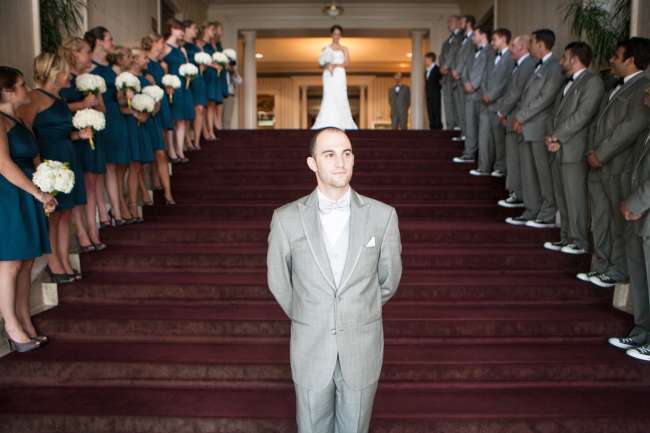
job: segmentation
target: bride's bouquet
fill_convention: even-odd
[[[222,70],[228,65],[230,61],[228,56],[223,52],[216,52],[212,55],[213,61],[213,62],[218,64],[222,66]],[[218,74],[220,76],[222,71],[219,71]]]
[[[328,45],[327,47],[326,47],[322,50],[320,55],[319,58],[319,66],[324,67],[330,64],[333,64],[334,60],[334,53]],[[330,73],[333,75],[333,72]]]
[[[173,97],[174,89],[180,88],[182,84],[178,76],[170,74],[165,74],[162,78],[161,82],[165,87],[171,104],[173,104]]]
[[[43,192],[55,196],[59,193],[70,193],[75,185],[75,173],[69,168],[69,164],[51,160],[44,160],[37,168],[32,177],[32,182]],[[48,209],[45,214],[49,214]]]
[[[129,72],[123,72],[116,76],[115,86],[119,90],[130,90],[135,93],[139,93],[141,88],[139,79],[133,74]],[[131,97],[127,96],[128,107],[131,108]]]
[[[105,80],[101,76],[94,74],[88,73],[84,73],[77,76],[75,80],[75,84],[78,90],[86,95],[91,94],[98,96],[103,93],[107,91]]]
[[[141,94],[136,94],[133,98],[132,105],[134,110],[140,113],[145,113],[149,114],[154,112],[155,106],[155,102],[153,97],[143,93],[139,93]],[[142,125],[139,119],[138,120],[138,125]]]
[[[199,71],[195,65],[191,63],[184,63],[179,68],[179,74],[185,78],[186,82],[186,89],[189,88],[190,83],[192,79],[198,75]]]
[[[100,111],[92,109],[84,109],[77,111],[73,117],[72,122],[74,127],[79,130],[89,129],[93,132],[97,132],[105,129],[106,125],[105,115]],[[95,150],[95,146],[92,134],[89,139],[89,143],[92,150]]]

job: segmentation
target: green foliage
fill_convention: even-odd
[[[564,6],[565,12],[564,21],[570,24],[572,33],[585,39],[591,46],[594,52],[595,62],[600,65],[605,65],[612,54],[618,41],[628,38],[629,34],[631,10],[631,0],[613,0],[610,10],[606,7],[608,2],[601,0],[570,0]]]
[[[82,11],[86,6],[85,0],[39,0],[40,10],[41,38],[42,51],[47,52],[53,52],[57,50],[61,43],[65,35],[72,35],[77,33],[81,28],[83,19],[82,15]]]

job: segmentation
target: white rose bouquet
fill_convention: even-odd
[[[189,86],[191,81],[199,72],[198,68],[192,63],[184,63],[179,68],[179,74],[184,77],[185,77],[186,81],[186,90]]]
[[[106,92],[106,84],[104,79],[100,76],[95,74],[87,73],[83,73],[76,77],[75,82],[77,89],[86,95],[91,94],[98,96]]]
[[[230,61],[235,62],[237,61],[237,54],[235,50],[231,48],[228,48],[223,50],[223,53]]]
[[[170,74],[165,74],[162,78],[162,83],[165,87],[167,91],[170,100],[170,104],[173,103],[173,93],[174,89],[177,89],[181,87],[181,82],[178,76]]]
[[[328,65],[333,63],[334,59],[334,53],[328,45],[327,47],[326,47],[322,50],[320,55],[319,58],[319,66],[324,67]],[[330,73],[333,75],[333,72]]]
[[[226,67],[229,63],[229,59],[227,55],[223,52],[215,52],[212,57],[213,58],[213,62],[218,64],[222,66],[222,69]],[[220,76],[222,71],[219,71],[218,74]]]
[[[129,72],[123,72],[117,75],[115,85],[118,90],[130,90],[135,93],[140,92],[141,88],[139,79],[133,74]],[[131,109],[131,98],[127,96],[128,106]]]
[[[81,130],[88,129],[92,132],[98,132],[106,128],[106,122],[104,113],[93,109],[83,109],[76,112],[72,120],[73,125],[76,129]],[[88,138],[91,150],[95,150],[95,146],[92,135]]]
[[[153,98],[156,103],[160,102],[164,96],[164,92],[159,86],[155,85],[151,85],[147,86],[142,89],[142,93],[149,96]]]
[[[44,160],[37,168],[33,175],[32,180],[35,185],[43,192],[55,196],[59,193],[70,193],[75,185],[75,173],[69,168],[69,164],[50,160]],[[50,213],[46,210],[46,214]]]
[[[133,98],[132,105],[132,109],[140,113],[147,113],[149,114],[154,112],[155,106],[155,100],[150,96],[141,92],[140,94],[136,94]],[[138,126],[142,123],[138,120]]]
[[[204,67],[211,64],[212,62],[212,57],[210,54],[203,52],[197,52],[194,57],[194,61],[201,67],[201,74],[203,71]]]

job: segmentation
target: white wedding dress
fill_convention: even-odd
[[[323,85],[323,96],[319,113],[312,129],[321,129],[327,127],[334,127],[346,130],[358,129],[353,119],[347,93],[347,86],[346,73],[344,67],[335,67],[332,74],[328,69],[324,70],[322,75]],[[345,60],[344,52],[340,50],[334,50],[328,45],[322,50],[321,59],[325,53],[331,58],[331,63],[335,65],[343,65]],[[327,49],[332,53],[326,53]]]

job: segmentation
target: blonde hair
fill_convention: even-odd
[[[62,55],[58,53],[43,52],[36,57],[34,61],[34,81],[40,85],[43,85],[50,81],[54,80],[58,74],[64,71],[69,73],[70,66]]]
[[[82,50],[86,46],[91,47],[85,39],[78,37],[72,37],[65,40],[62,44],[60,51],[63,56],[71,68],[75,68],[75,58],[74,54]]]
[[[123,46],[115,46],[113,51],[108,57],[110,63],[119,66],[119,62],[124,58],[131,49],[127,47]]]
[[[141,45],[140,45],[142,49],[148,52],[153,48],[154,43],[155,43],[163,39],[163,36],[157,33],[152,33],[148,35],[143,37],[141,41]]]

